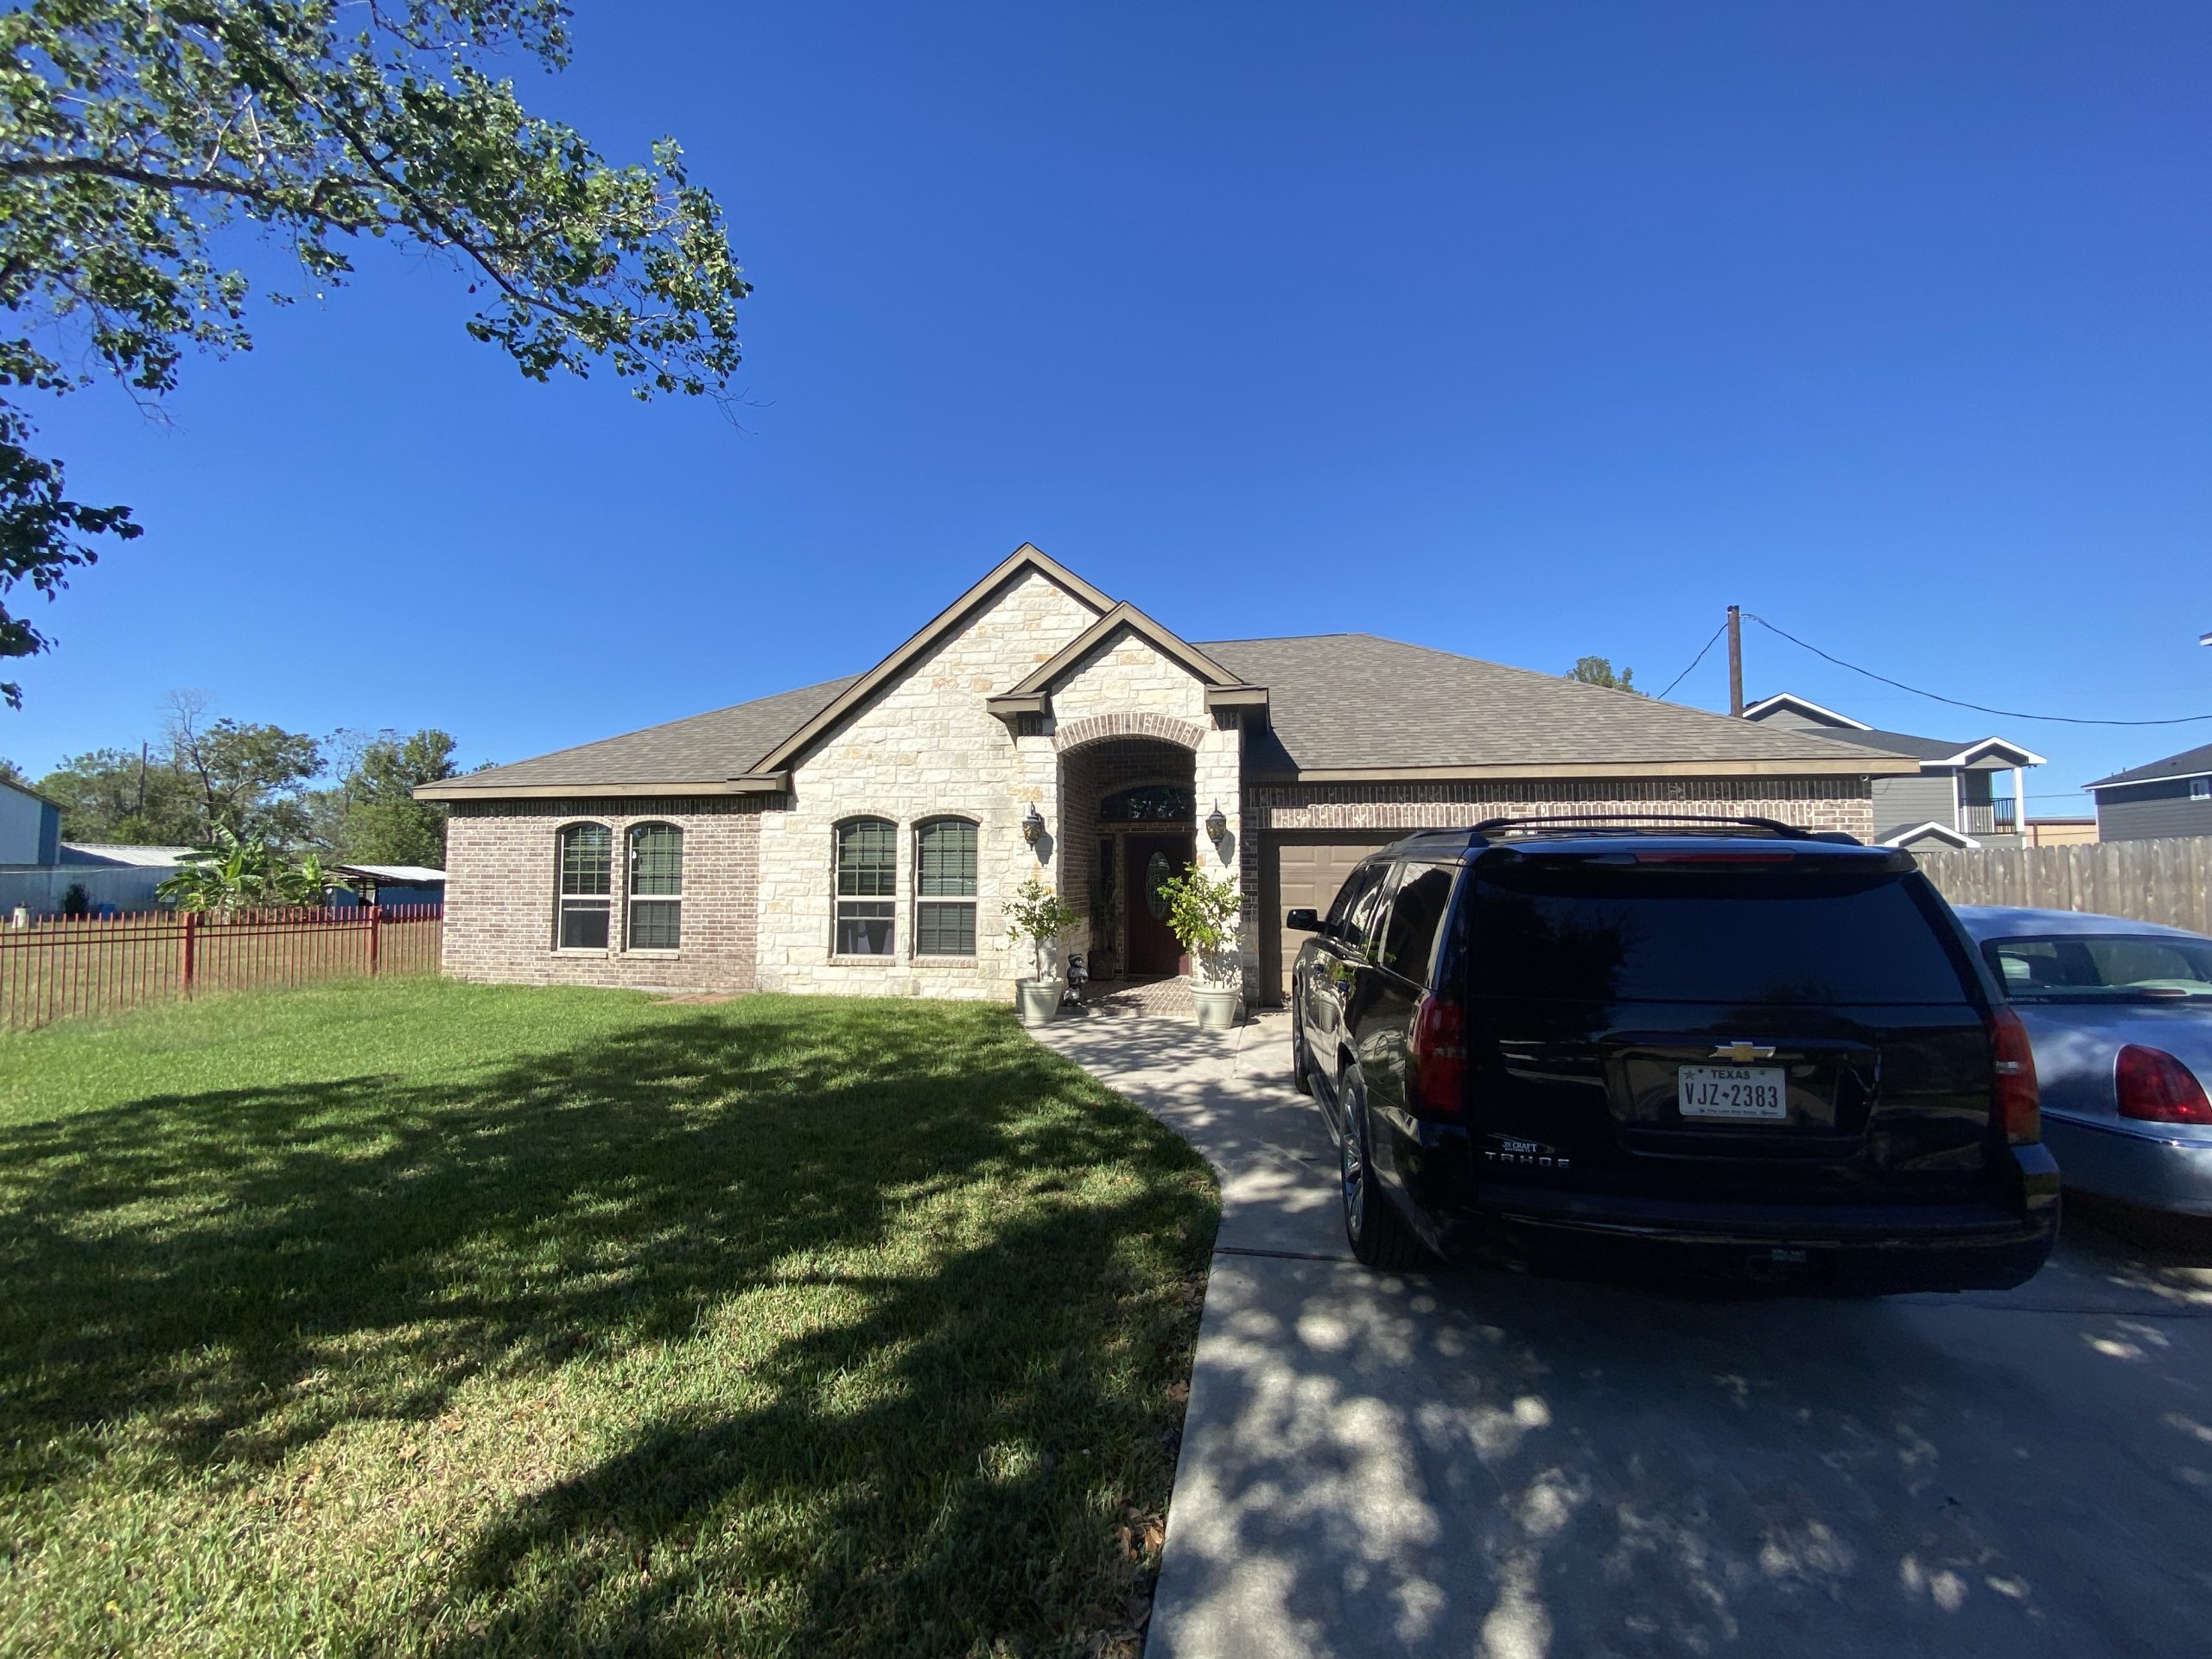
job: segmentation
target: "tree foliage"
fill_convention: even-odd
[[[1082,916],[1054,890],[1045,886],[1039,878],[1032,874],[1001,906],[1008,923],[1007,936],[1009,943],[1028,942],[1032,949],[1037,978],[1046,976],[1049,955],[1056,950],[1058,941],[1082,922]]]
[[[1237,972],[1234,945],[1241,926],[1242,899],[1235,881],[1229,877],[1211,878],[1194,862],[1179,874],[1160,882],[1157,892],[1168,906],[1166,923],[1179,943],[1199,967],[1201,980],[1218,986],[1233,982]]]
[[[162,882],[156,891],[162,899],[182,911],[229,914],[234,912],[323,906],[327,881],[317,855],[311,851],[296,858],[288,856],[264,836],[241,836],[219,825],[211,845],[181,859],[176,873]]]
[[[41,779],[36,788],[62,807],[62,836],[72,842],[185,846],[204,844],[210,836],[191,780],[172,765],[167,756],[137,748],[104,748],[73,756]]]
[[[1633,684],[1633,670],[1624,667],[1616,672],[1609,658],[1602,656],[1586,655],[1580,658],[1567,677],[1581,683],[1624,691],[1638,696],[1648,696]]]
[[[216,844],[224,834],[283,849],[307,849],[350,862],[443,865],[444,808],[412,799],[414,786],[455,775],[454,738],[433,728],[414,733],[341,731],[321,740],[268,723],[209,717],[204,696],[178,693],[161,740],[134,749],[105,748],[73,757],[36,785],[62,807],[62,832],[67,840],[202,847]]]
[[[748,291],[712,195],[690,182],[676,143],[662,139],[645,164],[610,165],[569,126],[533,115],[486,65],[502,56],[557,71],[569,55],[566,7],[546,0],[33,0],[0,15],[0,296],[22,332],[0,342],[0,597],[25,582],[50,596],[105,538],[140,533],[127,508],[72,500],[59,462],[34,454],[23,392],[67,393],[109,372],[145,398],[170,391],[187,353],[248,349],[248,279],[215,256],[217,233],[242,220],[276,238],[296,258],[303,289],[317,293],[344,282],[364,237],[446,257],[466,272],[480,306],[466,327],[540,381],[606,361],[638,396],[721,394],[740,359],[737,305]],[[0,607],[0,658],[27,655],[49,643],[26,619]]]
[[[385,732],[365,744],[340,785],[346,804],[338,823],[334,842],[346,862],[444,868],[447,810],[440,804],[415,800],[413,788],[457,775],[454,738],[439,729],[427,728],[408,736]]]

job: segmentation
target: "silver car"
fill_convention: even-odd
[[[2041,1091],[2044,1133],[2068,1187],[2161,1211],[2212,1216],[2212,1110],[2205,1085],[2212,1080],[2212,937],[2106,915],[2027,908],[1961,906],[1956,911],[2030,1033]]]

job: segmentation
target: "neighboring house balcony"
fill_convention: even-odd
[[[1959,829],[1977,838],[2015,836],[2019,832],[2015,800],[2005,798],[1998,798],[1986,803],[1967,802],[1961,804]]]

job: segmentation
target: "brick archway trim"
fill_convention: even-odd
[[[1081,718],[1057,728],[1052,740],[1056,753],[1064,754],[1090,744],[1116,738],[1144,737],[1168,741],[1196,752],[1205,736],[1205,728],[1166,715],[1147,713],[1119,713]]]

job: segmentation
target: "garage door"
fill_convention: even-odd
[[[1344,831],[1304,836],[1287,833],[1266,836],[1261,849],[1261,963],[1262,993],[1279,1003],[1287,995],[1289,970],[1306,935],[1282,928],[1282,917],[1290,908],[1310,907],[1325,914],[1341,884],[1362,859],[1396,837],[1391,834],[1347,836]]]

